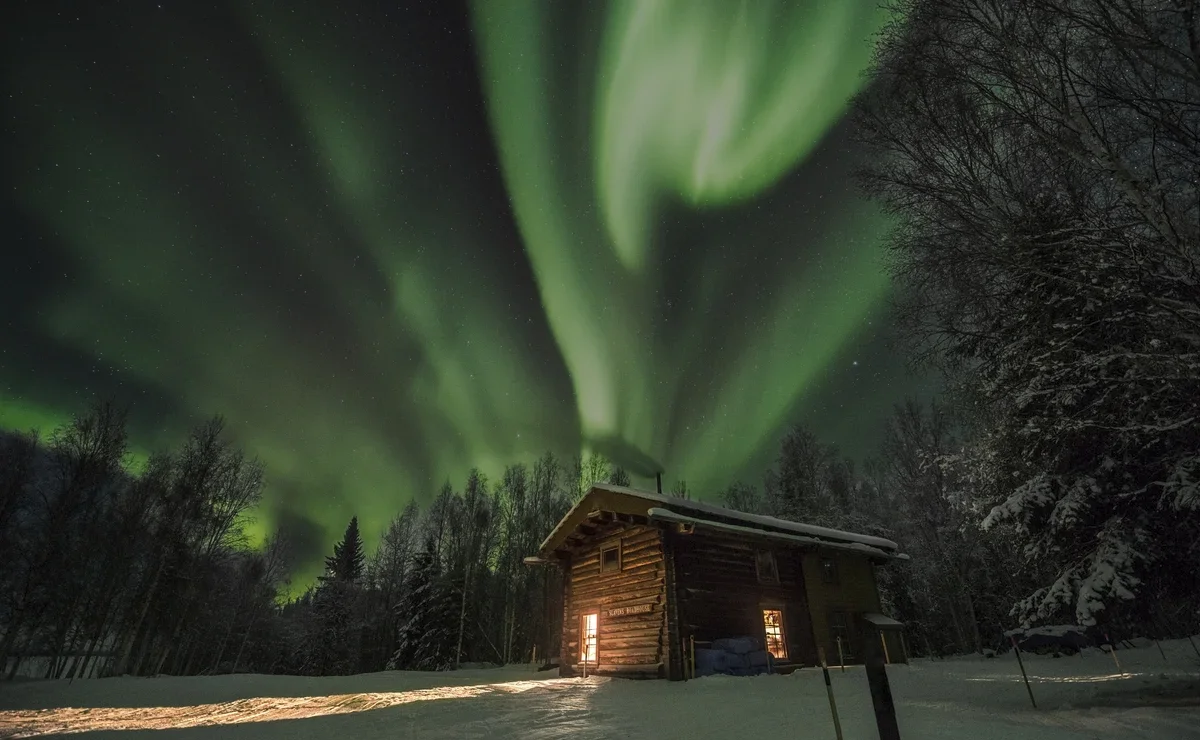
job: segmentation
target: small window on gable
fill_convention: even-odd
[[[620,541],[612,546],[602,547],[600,551],[600,571],[604,573],[621,571],[621,550]]]
[[[779,577],[777,564],[774,553],[768,550],[761,550],[756,552],[755,557],[755,562],[758,582],[764,584],[779,584]]]
[[[839,580],[837,562],[835,558],[830,556],[823,556],[820,560],[820,566],[822,581],[827,584],[838,584]]]

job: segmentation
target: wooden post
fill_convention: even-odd
[[[1025,670],[1023,666],[1023,661],[1020,654],[1020,649],[1017,643],[1014,635],[1010,635],[1010,640],[1014,648],[1020,670],[1033,708],[1037,708],[1036,702]]]
[[[879,636],[883,651],[885,663],[890,665],[890,657],[887,646],[884,632],[880,630]]]
[[[826,659],[825,652],[823,647],[818,647],[818,656],[822,668],[835,731],[837,740],[843,740],[843,736],[837,709]]]
[[[836,636],[836,640],[839,658],[839,662],[842,672],[845,672],[845,666],[843,648],[842,644],[842,640],[840,636]]]
[[[689,656],[690,678],[695,678],[695,672],[696,668],[695,663],[695,646],[694,635],[689,635]]]
[[[680,638],[680,660],[681,678],[685,681],[689,680],[690,676],[688,661],[687,639],[681,635]]]
[[[537,644],[535,643],[533,647],[531,663],[532,662],[536,667],[537,663]]]
[[[1110,652],[1113,658],[1118,671],[1123,672],[1123,670],[1120,665],[1119,660],[1116,653],[1117,651],[1115,644],[1106,632],[1104,637],[1108,640],[1110,647]]]
[[[906,642],[903,631],[898,632],[901,644],[905,665],[911,665],[911,660],[907,648]]]

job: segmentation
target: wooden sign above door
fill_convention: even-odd
[[[609,618],[651,612],[654,604],[646,603],[631,606],[609,609],[604,615]]]

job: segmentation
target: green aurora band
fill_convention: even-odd
[[[604,29],[594,65],[566,59],[552,2],[500,3],[476,0],[473,10],[491,116],[508,187],[549,321],[573,380],[584,439],[620,439],[655,456],[666,453],[665,467],[707,484],[754,453],[778,427],[798,397],[857,330],[887,290],[874,250],[860,248],[847,260],[835,252],[874,240],[885,224],[864,206],[852,207],[823,239],[809,273],[795,277],[768,313],[777,320],[747,323],[751,336],[735,351],[726,343],[719,354],[737,359],[723,381],[708,379],[706,407],[691,406],[696,419],[674,438],[662,422],[679,405],[681,381],[716,355],[705,325],[698,322],[674,341],[657,331],[655,299],[668,276],[651,265],[658,204],[677,199],[694,208],[726,206],[754,197],[798,165],[843,114],[871,54],[869,40],[887,18],[874,1],[745,2],[681,0],[617,1],[597,25]],[[729,265],[712,263],[690,297],[700,314],[719,311],[727,289],[720,277]],[[745,235],[729,260],[755,249],[753,239]],[[575,134],[591,123],[590,151]],[[579,79],[562,80],[563,69],[580,69]],[[848,280],[860,285],[850,296],[842,288]],[[798,295],[809,296],[798,312],[793,305]]]
[[[566,453],[616,439],[649,455],[706,496],[761,457],[802,400],[879,310],[888,285],[879,262],[880,215],[852,195],[843,163],[805,192],[836,207],[803,210],[780,200],[779,183],[804,166],[842,117],[870,56],[870,37],[885,20],[874,0],[785,2],[630,0],[569,12],[558,3],[477,1],[470,10],[494,152],[461,147],[454,114],[430,114],[429,80],[403,72],[421,53],[390,50],[394,42],[325,8],[303,10],[253,3],[234,16],[247,31],[221,48],[191,32],[188,19],[164,15],[153,34],[133,32],[110,41],[112,55],[133,62],[129,79],[116,83],[89,76],[86,59],[62,62],[70,31],[11,50],[10,87],[52,96],[58,105],[20,105],[8,158],[20,211],[56,239],[70,259],[59,284],[36,301],[31,322],[57,346],[120,378],[115,388],[135,405],[151,398],[153,409],[133,418],[134,457],[177,442],[193,422],[220,411],[241,444],[266,462],[270,483],[254,538],[297,516],[312,521],[322,550],[356,513],[372,540],[410,496],[427,497],[442,479],[461,480],[472,465],[492,475],[547,448]],[[70,384],[0,363],[0,426],[50,430],[109,385]],[[803,246],[802,269],[744,271],[741,266],[763,250],[789,254]],[[160,92],[148,105],[121,97],[133,84]],[[249,75],[237,60],[257,53],[265,73]],[[295,122],[281,131],[266,110],[286,110]],[[315,556],[295,578],[301,584],[320,567]],[[498,154],[501,173],[488,180],[486,160]],[[510,277],[524,269],[528,296]]]

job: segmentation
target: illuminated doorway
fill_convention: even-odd
[[[581,629],[581,661],[585,664],[595,664],[597,657],[598,623],[598,614],[593,613],[583,615]]]

